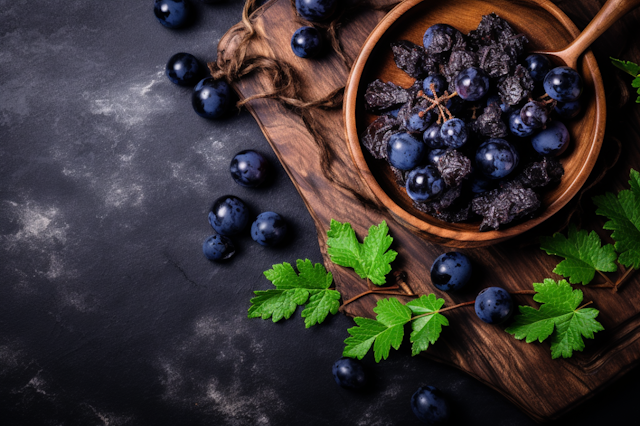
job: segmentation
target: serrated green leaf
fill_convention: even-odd
[[[341,266],[350,267],[363,279],[368,279],[376,285],[382,285],[386,283],[386,276],[391,270],[390,263],[397,257],[397,252],[389,249],[394,239],[388,235],[389,228],[384,220],[379,226],[371,226],[362,244],[358,242],[355,232],[349,223],[342,223],[331,219],[330,229],[326,232],[328,236],[327,245],[327,252],[333,263]]]
[[[585,230],[578,231],[575,225],[571,224],[569,228],[567,237],[560,233],[556,233],[551,237],[541,237],[541,247],[547,254],[560,256],[566,258],[557,265],[553,272],[568,278],[571,283],[581,283],[585,285],[592,281],[596,271],[613,272],[617,270],[616,260],[617,256],[613,245],[609,244],[603,246],[600,237],[593,230],[590,234]]]
[[[636,88],[640,88],[640,77],[637,77],[632,80],[632,84],[631,82],[632,87]]]
[[[427,350],[429,345],[435,343],[441,334],[442,326],[449,326],[447,318],[437,312],[445,303],[445,299],[439,299],[433,294],[420,296],[420,298],[407,303],[407,305],[415,315],[428,315],[416,319],[412,321],[412,332],[410,338],[412,345],[412,355],[416,355],[423,351]]]
[[[581,352],[584,348],[583,337],[593,339],[594,333],[605,329],[595,319],[599,312],[594,308],[582,309],[577,309],[584,298],[581,290],[573,290],[568,282],[564,280],[557,282],[546,278],[543,283],[534,284],[535,291],[534,300],[542,304],[538,310],[528,306],[519,306],[520,314],[515,317],[513,323],[505,331],[519,340],[525,339],[528,344],[536,340],[541,342],[551,337],[551,350],[553,359],[563,356],[565,358],[572,356],[574,350]]]
[[[631,75],[634,77],[638,76],[640,73],[640,66],[630,61],[624,61],[610,57],[611,61],[612,61],[613,65]]]
[[[411,319],[411,309],[405,305],[403,305],[397,298],[391,298],[387,299],[382,299],[377,302],[377,306],[373,310],[377,315],[376,320],[387,326],[404,325]]]
[[[260,318],[265,319],[272,318],[273,322],[277,322],[283,318],[288,320],[295,311],[297,307],[305,303],[309,297],[309,292],[303,289],[299,289],[255,291],[256,297],[251,299],[251,306],[248,313],[248,318]]]
[[[301,315],[305,320],[305,326],[308,328],[316,324],[322,323],[330,313],[335,315],[339,310],[341,294],[334,290],[322,290],[310,297]]]
[[[620,255],[617,261],[628,267],[632,267],[636,269],[640,268],[640,173],[632,169],[630,173],[630,180],[629,182],[631,189],[620,191],[617,196],[611,193],[607,193],[601,196],[594,197],[593,200],[597,207],[596,214],[606,216],[609,220],[604,224],[603,228],[607,230],[613,230],[612,237],[615,241],[615,249]]]

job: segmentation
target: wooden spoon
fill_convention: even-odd
[[[580,56],[593,42],[613,24],[626,14],[640,5],[640,0],[608,0],[602,8],[589,24],[576,39],[563,50],[555,52],[535,52],[541,54],[553,56],[572,68],[577,70],[577,61]]]

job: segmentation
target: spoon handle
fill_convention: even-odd
[[[575,60],[603,33],[614,23],[629,12],[640,5],[640,0],[608,0],[602,8],[589,24],[582,32],[564,51],[565,57],[569,57]]]

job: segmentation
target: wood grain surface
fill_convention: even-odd
[[[585,229],[594,229],[606,240],[609,233],[602,231],[602,218],[595,216],[590,197],[608,190],[616,190],[626,186],[630,167],[640,168],[639,108],[629,102],[628,81],[619,79],[619,73],[608,64],[608,56],[622,56],[629,60],[640,60],[637,41],[638,14],[632,14],[605,34],[593,47],[604,77],[610,118],[601,154],[586,187],[616,158],[621,140],[622,154],[618,163],[599,184],[577,197],[558,213],[538,227],[509,241],[484,248],[460,250],[471,258],[475,266],[474,280],[467,290],[454,294],[440,292],[430,283],[429,268],[435,258],[450,248],[427,241],[399,224],[376,199],[362,182],[351,158],[345,137],[342,111],[313,111],[313,118],[321,135],[329,144],[330,168],[322,170],[318,142],[312,138],[299,116],[272,100],[255,100],[248,106],[299,192],[316,224],[319,242],[327,268],[334,274],[337,287],[345,300],[367,290],[367,284],[350,270],[333,265],[326,256],[326,233],[331,218],[352,224],[361,239],[371,225],[386,220],[390,227],[398,257],[392,266],[407,273],[407,284],[417,293],[435,293],[446,300],[447,306],[472,300],[483,287],[501,286],[511,291],[532,289],[531,284],[547,278],[561,278],[551,272],[560,259],[544,254],[534,242],[539,235],[549,235],[565,224],[570,213],[578,208],[573,220]],[[549,344],[526,344],[505,333],[504,328],[484,324],[476,318],[471,306],[446,313],[451,325],[445,328],[439,341],[424,353],[427,357],[459,368],[500,392],[534,419],[541,421],[553,419],[583,403],[638,363],[640,356],[640,277],[639,273],[616,294],[608,290],[584,288],[585,301],[593,301],[605,330],[586,342],[586,349],[567,360],[551,360]],[[289,38],[299,26],[289,0],[270,0],[251,17],[258,33],[249,46],[249,53],[264,55],[290,63],[302,83],[304,100],[317,99],[346,84],[349,70],[334,53],[318,60],[304,60],[292,55]],[[349,60],[355,59],[366,38],[385,13],[364,8],[338,32]],[[556,2],[582,29],[602,6],[600,1],[569,0]],[[257,73],[245,77],[234,87],[243,98],[270,90],[271,82],[268,76]],[[347,315],[372,317],[378,296],[370,295],[346,307]],[[242,33],[241,26],[235,26],[220,42],[218,51],[225,55],[231,54]],[[532,304],[531,296],[514,296],[517,304]],[[366,201],[358,200],[357,193]]]

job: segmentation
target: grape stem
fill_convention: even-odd
[[[426,313],[425,314],[421,314],[411,318],[411,322],[412,321],[416,319],[430,315],[436,314],[456,309],[461,307],[468,306],[475,304],[475,300],[471,301],[462,303],[449,307],[435,311]]]
[[[419,113],[419,115],[421,118],[428,112],[433,109],[438,108],[438,118],[437,123],[441,125],[441,120],[446,121],[455,118],[451,113],[446,106],[446,102],[459,94],[456,92],[450,95],[446,89],[443,96],[438,96],[435,90],[435,83],[430,83],[430,89],[434,97],[427,96],[422,89],[416,95],[425,99],[432,104],[425,110]]]

